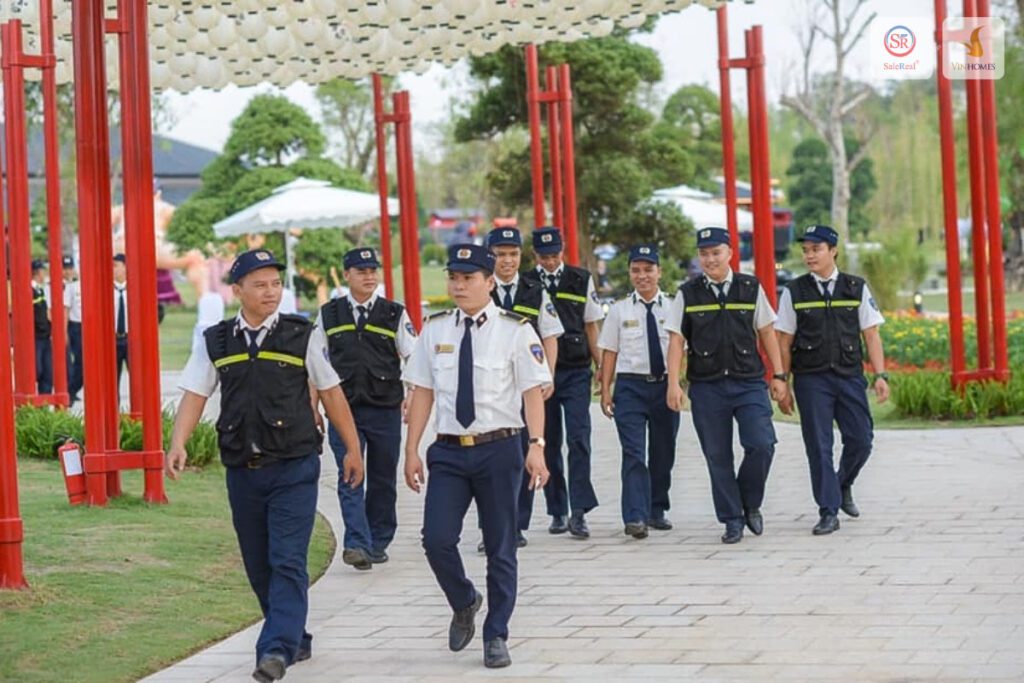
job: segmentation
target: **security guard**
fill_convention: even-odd
[[[862,335],[874,373],[872,386],[880,403],[890,395],[879,328],[885,321],[862,278],[840,272],[836,266],[838,233],[828,225],[811,225],[801,237],[803,259],[810,271],[789,283],[781,296],[776,324],[784,369],[792,371],[796,401],[801,417],[801,427],[809,464],[813,494],[819,508],[819,521],[812,530],[815,535],[829,534],[839,529],[838,510],[842,509],[850,517],[859,517],[859,511],[852,497],[852,485],[872,450],[873,424],[866,396]],[[844,443],[838,473],[833,464],[833,422],[837,423]]]
[[[488,235],[487,246],[495,256],[495,287],[491,292],[492,298],[499,307],[527,317],[541,341],[550,371],[554,375],[559,338],[564,332],[555,308],[545,288],[533,279],[520,277],[519,269],[521,264],[522,244],[520,231],[516,228],[493,229]],[[524,532],[528,530],[533,508],[534,492],[530,487],[528,476],[524,476],[519,498],[519,519],[517,540],[519,547],[526,547],[527,541]],[[524,457],[528,451],[527,434],[524,430],[522,437]],[[553,385],[544,388],[543,396],[546,401],[553,392]],[[484,552],[485,548],[482,541],[478,546],[478,552]]]
[[[77,400],[83,384],[82,345],[82,320],[81,290],[75,267],[75,260],[70,256],[64,256],[62,260],[64,283],[64,302],[67,324],[68,387],[70,404],[73,405]]]
[[[350,452],[343,462],[345,482],[358,487],[364,477],[358,437],[339,379],[330,364],[322,332],[303,317],[276,313],[282,292],[281,270],[285,269],[268,250],[259,249],[238,254],[229,274],[234,295],[242,303],[238,316],[209,327],[204,334],[205,345],[190,357],[179,384],[182,391],[164,471],[175,480],[186,465],[185,443],[199,421],[208,398],[220,383],[221,401],[217,430],[232,517],[246,572],[266,619],[256,645],[257,665],[252,677],[264,683],[282,678],[288,665],[311,657],[311,637],[305,630],[308,602],[307,553],[315,516],[322,438],[310,393],[311,382]]]
[[[123,370],[129,363],[128,325],[127,312],[127,279],[126,258],[123,253],[118,253],[113,258],[114,304],[115,322],[116,358],[118,397],[118,401],[120,405],[120,389]]]
[[[352,488],[339,477],[338,494],[345,527],[342,558],[344,562],[364,571],[389,559],[386,550],[395,535],[397,525],[396,502],[396,481],[400,450],[404,390],[401,380],[401,360],[411,354],[417,334],[402,305],[377,295],[380,263],[374,250],[366,247],[349,250],[343,257],[343,275],[349,287],[348,295],[328,301],[321,309],[318,324],[326,335],[332,365],[338,373],[365,451],[366,487]],[[338,432],[331,426],[328,431],[328,438],[341,472],[341,464],[347,452]]]
[[[626,534],[638,539],[647,538],[648,529],[669,530],[673,526],[664,514],[670,508],[669,493],[680,416],[666,404],[666,363],[668,334],[664,326],[672,298],[661,291],[658,284],[661,275],[658,251],[652,244],[632,247],[629,254],[629,275],[635,291],[611,307],[604,322],[598,344],[603,351],[601,363],[601,408],[607,417],[614,418],[622,450],[622,517]],[[614,395],[611,387],[614,377]]]
[[[506,642],[517,591],[517,499],[525,465],[519,436],[524,424],[519,412],[524,405],[530,439],[525,466],[534,490],[549,478],[543,456],[543,386],[552,382],[543,349],[527,318],[498,308],[489,297],[494,285],[495,258],[483,245],[455,244],[448,251],[448,292],[459,307],[429,317],[402,377],[416,386],[409,407],[404,473],[408,486],[418,493],[426,479],[418,447],[436,397],[436,440],[427,450],[427,466],[430,472],[424,511],[423,544],[429,564],[454,613],[449,629],[449,648],[456,652],[466,647],[475,633],[475,617],[483,598],[466,575],[458,547],[463,521],[470,502],[475,500],[482,523],[487,556],[488,615],[484,624],[484,665],[493,669],[511,664]]]
[[[717,519],[726,526],[721,541],[728,544],[742,541],[744,523],[757,536],[763,532],[763,520],[760,510],[776,441],[769,398],[764,381],[765,369],[758,351],[759,340],[772,366],[771,397],[784,407],[788,405],[788,388],[773,327],[775,315],[756,277],[732,272],[729,264],[732,253],[728,231],[717,226],[698,230],[698,253],[703,275],[681,285],[665,325],[670,333],[667,400],[670,408],[680,411],[684,394],[679,383],[684,337],[687,345],[687,377],[693,422],[709,469]],[[738,424],[740,440],[746,454],[737,474],[734,467],[733,420]]]
[[[544,490],[549,514],[553,518],[548,532],[558,534],[568,531],[573,537],[589,538],[585,514],[597,506],[598,502],[591,479],[591,427],[590,412],[592,376],[590,366],[599,364],[598,323],[604,316],[598,300],[592,276],[587,270],[564,264],[561,232],[555,227],[544,227],[533,231],[532,242],[537,260],[537,269],[524,274],[524,278],[541,283],[548,291],[565,331],[558,341],[554,396],[546,402],[545,435],[547,442],[544,455],[552,477]],[[563,410],[565,434],[568,447],[568,488],[561,453],[563,438]]]
[[[46,265],[43,260],[32,260],[32,297],[34,320],[35,362],[36,368],[37,394],[52,394],[53,383],[51,328],[48,293],[45,287],[46,279]]]

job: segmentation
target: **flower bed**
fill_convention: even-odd
[[[887,364],[893,370],[943,369],[949,367],[949,330],[948,321],[928,318],[906,313],[889,313],[885,324],[880,327]],[[1016,315],[1007,322],[1009,365],[1024,368],[1024,316]],[[965,318],[964,327],[965,354],[968,366],[974,365],[977,355],[977,334],[976,321],[972,318]]]

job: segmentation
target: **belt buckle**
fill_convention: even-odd
[[[460,446],[466,447],[470,447],[475,445],[475,437],[472,435],[459,435],[459,442]]]
[[[257,457],[250,459],[246,464],[247,469],[258,469],[262,467],[262,459]]]

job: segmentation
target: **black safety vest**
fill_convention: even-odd
[[[687,341],[687,380],[692,381],[709,381],[724,378],[751,379],[765,376],[765,369],[757,349],[757,334],[754,328],[753,320],[759,289],[759,281],[753,276],[735,273],[723,306],[718,302],[717,291],[711,289],[705,276],[680,285],[679,290],[683,295],[685,306],[680,330]]]
[[[543,299],[544,288],[539,281],[525,278],[521,274],[513,300],[513,306],[511,310],[527,318],[540,337],[539,320]],[[502,284],[498,282],[492,292],[492,298],[497,306],[501,309],[504,296]]]
[[[397,334],[404,308],[401,304],[378,297],[369,311],[364,329],[360,332],[356,327],[357,314],[347,296],[326,303],[321,310],[321,321],[327,337],[330,360],[341,380],[346,397],[350,404],[383,407],[395,407],[401,404],[403,397],[400,360],[396,342]]]
[[[558,339],[558,352],[556,368],[571,368],[588,367],[591,361],[591,356],[585,331],[584,314],[591,275],[589,271],[565,264],[563,269],[556,292],[552,299],[565,333]],[[529,279],[546,287],[547,283],[541,277],[540,273],[535,269],[523,274],[522,279]]]
[[[51,333],[51,322],[48,317],[48,308],[44,289],[33,284],[32,289],[32,297],[34,320],[34,335],[36,339],[45,339],[50,337]]]
[[[219,377],[221,388],[221,413],[216,425],[222,462],[227,467],[243,466],[256,454],[277,459],[297,458],[320,452],[322,441],[311,407],[308,372],[304,362],[313,325],[301,316],[281,314],[274,328],[268,333],[256,355],[251,356],[246,333],[236,329],[236,319],[225,320],[204,331],[206,348]]]
[[[796,374],[832,371],[849,377],[863,374],[863,355],[859,317],[859,309],[862,299],[865,281],[861,278],[843,273],[836,280],[830,302],[826,301],[819,286],[811,274],[807,273],[787,284],[792,300],[797,322],[792,348],[791,371]]]

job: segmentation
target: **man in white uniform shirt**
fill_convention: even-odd
[[[73,256],[64,256],[62,260],[64,283],[64,302],[67,325],[67,338],[68,342],[67,357],[69,405],[73,405],[78,399],[78,395],[82,388],[83,382],[82,347],[82,308],[80,283],[78,279]]]

